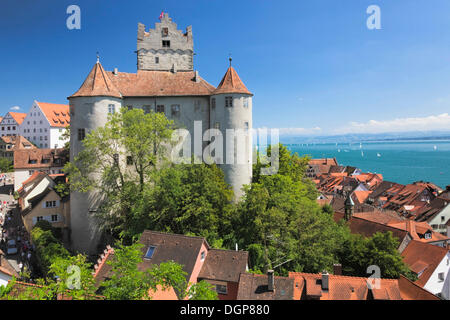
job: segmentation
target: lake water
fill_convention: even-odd
[[[411,183],[419,180],[432,182],[444,189],[450,182],[450,140],[430,141],[392,141],[353,143],[354,144],[344,143],[310,144],[288,144],[286,145],[291,151],[296,152],[300,155],[309,155],[313,158],[330,158],[335,157],[340,165],[346,165],[358,167],[365,172],[383,173],[384,180],[405,184]]]

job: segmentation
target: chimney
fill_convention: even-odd
[[[329,287],[329,275],[327,271],[323,271],[322,274],[322,290],[327,291],[328,291]]]
[[[333,267],[333,271],[334,275],[342,275],[342,265],[340,264],[334,264]]]
[[[269,270],[267,271],[268,281],[268,291],[273,292],[274,290],[274,272],[273,270]]]
[[[198,83],[199,82],[200,82],[199,74],[197,70],[195,72],[194,81]]]

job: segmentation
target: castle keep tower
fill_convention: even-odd
[[[155,24],[155,29],[151,29],[146,33],[144,24],[138,23],[137,46],[137,64],[138,70],[189,71],[193,71],[193,42],[192,27],[188,26],[185,33],[177,29],[177,25],[172,20],[166,12],[160,22]]]

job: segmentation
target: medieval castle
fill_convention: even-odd
[[[82,140],[86,133],[106,125],[108,113],[118,111],[121,107],[141,108],[146,112],[163,112],[167,118],[187,129],[192,136],[199,132],[198,126],[194,126],[194,122],[202,124],[201,129],[202,137],[207,129],[218,129],[225,134],[226,129],[238,129],[251,132],[252,126],[252,95],[240,79],[235,69],[230,65],[217,88],[202,79],[194,68],[193,32],[190,25],[183,34],[166,12],[152,30],[146,31],[145,25],[139,23],[137,37],[137,73],[120,72],[116,69],[106,72],[98,60],[78,91],[69,97],[71,117],[70,158],[72,162],[82,147]],[[100,235],[92,215],[97,209],[102,196],[94,191],[86,193],[71,192],[71,235],[73,247],[78,251],[93,254],[96,250]],[[242,193],[241,187],[251,182],[252,170],[252,137],[250,133],[246,138],[244,154],[239,154],[240,158],[245,160],[236,163],[224,160],[220,166],[224,172],[226,180],[233,188],[237,199]],[[236,157],[236,149],[233,144],[231,156]],[[224,150],[226,150],[228,140],[224,139]],[[227,158],[231,152],[222,152]],[[209,142],[203,141],[203,149]],[[202,152],[195,155],[202,158]]]

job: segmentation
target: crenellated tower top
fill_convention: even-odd
[[[137,69],[140,70],[179,71],[193,71],[193,41],[192,26],[188,26],[185,32],[177,29],[177,24],[173,22],[168,13],[164,13],[161,18],[160,22],[157,22],[154,29],[145,30],[146,28],[144,24],[138,22],[137,45]]]

